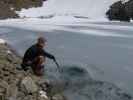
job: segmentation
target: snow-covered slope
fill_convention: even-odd
[[[120,37],[129,38],[133,38],[133,35],[125,34],[126,33],[131,31],[132,32],[133,30],[132,25],[133,27],[133,23],[117,22],[102,21],[95,20],[81,19],[76,18],[69,16],[65,17],[67,16],[58,16],[48,19],[30,18],[17,19],[1,20],[0,22],[0,26],[4,26],[11,27],[19,28],[28,30],[37,31],[50,31],[60,30],[69,32],[73,32],[81,34],[85,34],[103,36]],[[4,30],[3,31],[4,33]]]
[[[95,18],[93,19],[98,18],[105,17],[105,12],[106,12],[110,5],[119,0],[49,0],[45,2],[44,1],[43,7],[35,8],[31,8],[27,10],[25,9],[21,10],[23,11],[18,12],[21,17],[25,16],[28,17],[34,17],[45,16],[50,14],[55,15],[73,15],[88,16],[90,18]]]

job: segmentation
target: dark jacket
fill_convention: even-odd
[[[53,59],[54,61],[55,57],[51,54],[47,53],[45,50],[38,47],[36,43],[35,45],[33,45],[28,49],[27,50],[24,55],[23,60],[22,64],[23,62],[23,64],[27,62],[28,61],[33,61],[36,57],[41,56],[48,57],[46,58]]]

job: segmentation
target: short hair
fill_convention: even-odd
[[[37,41],[39,43],[44,43],[48,41],[43,37],[39,37]]]

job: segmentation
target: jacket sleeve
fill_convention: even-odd
[[[49,58],[49,59],[53,59],[54,61],[55,57],[53,55],[45,51],[43,53],[45,54],[43,55]]]

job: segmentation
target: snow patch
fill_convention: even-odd
[[[42,7],[26,9],[21,9],[23,10],[16,12],[18,13],[20,17],[37,17],[51,15],[51,14],[58,15],[73,15],[86,16],[93,19],[96,19],[100,17],[105,17],[105,15],[106,11],[110,8],[108,7],[114,3],[115,2],[120,0],[101,0],[103,1],[99,0],[49,0],[44,2]]]
[[[5,44],[7,42],[3,39],[0,39],[0,44]]]

